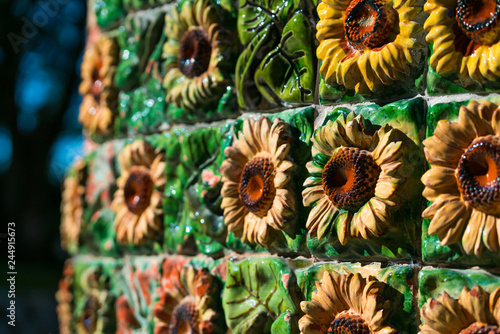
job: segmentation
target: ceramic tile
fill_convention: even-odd
[[[126,13],[125,9],[124,9],[122,0],[91,0],[93,10],[97,18],[97,23],[100,29],[105,30],[112,28],[118,25],[120,21],[125,17]]]
[[[158,257],[126,257],[123,267],[117,278],[120,295],[117,299],[115,308],[116,312],[117,331],[128,333],[153,333],[155,326],[155,317],[153,311],[155,301],[159,299],[160,288],[162,258]]]
[[[85,51],[81,66],[81,74],[82,80],[79,86],[79,92],[82,96],[82,102],[80,106],[78,119],[84,129],[84,133],[96,142],[101,142],[112,137],[119,133],[115,133],[115,121],[117,114],[117,99],[119,91],[115,84],[116,70],[119,59],[119,46],[116,38],[111,36],[103,35],[99,35],[94,43],[89,46]]]
[[[304,313],[298,323],[302,333],[320,327],[327,327],[335,321],[339,327],[348,326],[357,319],[348,305],[357,305],[355,310],[364,320],[360,326],[367,326],[372,333],[378,330],[392,331],[399,333],[417,333],[417,318],[413,302],[417,283],[415,270],[410,265],[399,265],[383,267],[379,264],[362,265],[358,263],[322,263],[296,270],[297,281],[304,298],[300,305]],[[369,299],[376,301],[375,305],[362,302]],[[325,304],[326,295],[331,303]],[[300,268],[305,264],[299,264]]]
[[[305,213],[299,200],[301,185],[306,176],[304,165],[310,155],[309,146],[314,127],[313,122],[316,109],[309,107],[292,109],[266,117],[255,115],[236,120],[234,127],[234,136],[230,147],[224,149],[225,159],[220,166],[222,177],[222,200],[221,207],[224,211],[224,223],[228,229],[228,241],[239,240],[259,252],[266,251],[273,253],[297,252],[299,254],[306,254],[304,229]],[[256,198],[254,192],[261,193]],[[241,252],[245,249],[234,249]]]
[[[282,1],[240,0],[238,12],[238,33],[243,49],[240,55],[236,67],[235,78],[239,107],[246,109],[267,109],[282,105],[311,103],[314,99],[316,74],[316,59],[314,51],[314,32],[315,16],[312,11],[313,3],[307,0],[293,1]]]
[[[321,127],[316,130],[312,140],[312,160],[307,163],[308,177],[304,184],[302,194],[304,205],[311,208],[307,220],[306,227],[308,231],[307,246],[314,257],[347,261],[407,258],[418,255],[419,251],[418,241],[421,218],[421,195],[422,187],[420,180],[425,164],[423,156],[421,140],[424,132],[424,100],[419,98],[389,104],[385,106],[369,105],[350,109],[344,108],[336,108],[329,112]],[[344,178],[339,179],[339,169],[345,173]],[[371,151],[371,155],[366,155],[365,151]]]
[[[222,283],[217,276],[212,274],[205,264],[187,257],[168,257],[162,261],[162,271],[158,293],[158,298],[155,302],[153,309],[155,320],[154,333],[173,333],[180,332],[188,325],[194,332],[203,333],[223,333],[227,331],[222,310],[222,302],[221,297]]]
[[[116,329],[116,322],[114,306],[116,300],[119,295],[116,277],[121,267],[121,261],[110,259],[90,259],[78,258],[72,263],[74,272],[73,285],[73,294],[72,305],[73,309],[71,322],[73,323],[75,332],[114,332]]]
[[[225,287],[222,298],[226,322],[231,332],[246,332],[250,329],[265,333],[275,332],[286,333],[298,333],[297,321],[300,311],[298,307],[299,300],[297,293],[296,279],[290,267],[284,260],[263,257],[246,259],[241,261],[228,261]]]
[[[165,42],[162,47],[161,54],[162,65],[165,75],[162,83],[166,91],[165,99],[169,103],[166,114],[167,120],[171,123],[191,123],[224,118],[233,116],[237,114],[236,100],[233,82],[234,70],[237,54],[236,18],[231,1],[184,0],[178,3],[167,14],[164,28]]]
[[[226,233],[220,213],[220,174],[216,168],[222,150],[227,144],[226,137],[230,128],[230,124],[223,124],[202,129],[188,130],[179,128],[158,138],[157,145],[164,148],[167,160],[166,173],[166,189],[164,205],[165,216],[164,221],[165,226],[164,239],[165,249],[171,252],[182,254],[195,254],[199,252],[214,256],[222,255]]]
[[[319,42],[316,52],[320,61],[320,71],[319,96],[321,103],[340,101],[358,101],[380,99],[392,99],[412,93],[423,92],[424,84],[422,80],[425,66],[425,47],[422,43],[420,33],[422,29],[418,15],[423,10],[418,1],[411,0],[399,1],[376,1],[377,11],[366,9],[366,13],[360,11],[372,5],[362,0],[348,2],[337,1],[320,3],[317,8],[319,19],[316,36]],[[371,20],[373,25],[363,36],[359,28],[363,19]],[[364,13],[368,18],[358,13]]]
[[[116,134],[125,133],[133,134],[142,133],[150,133],[158,130],[160,126],[166,122],[166,114],[167,104],[165,98],[166,92],[162,85],[164,74],[161,69],[160,61],[161,49],[166,37],[162,34],[166,9],[162,8],[143,15],[127,18],[119,29],[118,42],[120,49],[120,57],[115,78],[116,85],[121,91],[118,97],[118,115],[115,126]]]
[[[115,154],[123,148],[123,141],[112,141],[101,146],[78,162],[69,173],[65,182],[65,195],[61,208],[65,222],[61,227],[61,235],[65,236],[63,242],[71,253],[99,253],[104,255],[113,256],[118,254],[118,250],[113,229],[113,220],[114,216],[110,208],[119,167],[116,165]]]
[[[423,176],[422,182],[427,186],[423,194],[429,201],[428,207],[423,214],[424,218],[422,230],[423,259],[428,262],[435,263],[452,262],[457,264],[495,266],[500,259],[498,252],[499,242],[495,225],[496,218],[495,213],[496,202],[488,196],[484,197],[496,183],[483,182],[482,175],[495,178],[496,172],[487,164],[485,159],[497,159],[498,153],[491,143],[495,134],[498,98],[491,98],[492,102],[484,101],[468,101],[437,104],[429,109],[427,121],[427,138],[424,143],[427,159],[431,169]]]
[[[457,5],[462,2],[453,1],[445,3],[437,1],[428,1],[423,8],[429,16],[425,23],[425,28],[428,32],[427,40],[430,44],[429,69],[427,77],[427,92],[432,95],[474,92],[485,92],[498,91],[500,87],[500,73],[495,62],[499,55],[500,45],[497,37],[496,26],[489,23],[490,17],[486,14],[479,12],[478,17],[473,19],[469,16],[470,4]],[[486,2],[479,6],[488,6]]]
[[[419,296],[418,301],[420,309],[422,323],[420,327],[421,331],[439,331],[445,328],[450,333],[468,332],[486,330],[490,328],[497,328],[500,324],[497,318],[492,316],[498,308],[498,293],[500,293],[500,278],[482,270],[457,270],[426,267],[419,273]]]

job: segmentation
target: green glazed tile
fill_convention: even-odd
[[[118,328],[123,325],[122,330],[127,329],[132,333],[153,333],[155,324],[155,319],[153,313],[154,302],[158,299],[159,287],[160,284],[162,257],[125,257],[123,268],[116,278],[118,287],[120,293],[117,302],[117,308],[127,311],[127,317],[123,319],[118,318]]]
[[[327,114],[323,124],[336,120],[339,116],[348,114],[352,112],[356,115],[361,115],[374,125],[379,126],[387,124],[400,131],[398,141],[402,141],[405,147],[403,164],[400,170],[406,181],[399,187],[399,205],[392,213],[392,224],[378,237],[373,236],[369,241],[359,237],[352,237],[344,246],[340,243],[337,232],[339,219],[331,220],[322,239],[308,234],[307,245],[311,253],[316,257],[326,259],[337,259],[343,261],[356,261],[362,259],[367,261],[393,259],[406,259],[417,256],[420,252],[419,241],[419,227],[421,223],[421,209],[422,201],[421,192],[423,188],[420,178],[425,169],[425,159],[423,153],[421,141],[425,132],[425,107],[423,99],[418,98],[410,100],[404,100],[380,107],[376,105],[361,106],[350,109],[344,108],[336,108]]]
[[[166,176],[167,174],[166,194],[164,202],[165,220],[165,248],[169,251],[184,254],[194,254],[200,252],[208,255],[219,256],[223,254],[223,246],[225,242],[226,233],[220,213],[220,174],[216,165],[224,148],[227,144],[226,136],[231,124],[222,124],[222,125],[192,130],[176,129],[164,135],[158,137],[154,144],[165,149],[167,162]]]
[[[81,246],[78,251],[81,253],[96,253],[109,256],[116,256],[120,252],[119,247],[116,243],[115,234],[113,227],[114,215],[111,209],[111,204],[116,186],[115,183],[118,176],[119,170],[115,157],[123,149],[124,142],[120,140],[108,142],[100,146],[93,152],[89,155],[90,161],[89,160],[88,174],[85,191],[85,203],[83,215],[83,223],[81,235]]]
[[[162,30],[164,25],[165,13],[163,10],[157,10],[145,15],[135,16],[129,17],[123,21],[117,32],[117,39],[120,50],[120,57],[115,78],[115,84],[121,91],[129,91],[142,83],[141,78],[146,70],[151,72],[151,58],[157,46],[163,42]]]
[[[261,1],[239,0],[238,31],[243,48],[237,63],[235,77],[239,104],[242,109],[267,109],[282,105],[312,103],[314,98],[316,74],[316,59],[314,50],[315,14],[311,9],[312,5],[308,0],[290,1]]]
[[[299,313],[296,279],[292,270],[282,259],[263,258],[251,258],[239,262],[228,261],[225,287],[222,298],[225,316],[228,327],[234,333],[258,332],[263,333],[299,333],[296,321]]]
[[[97,24],[101,29],[106,30],[114,27],[118,24],[120,20],[124,18],[126,14],[123,4],[122,0],[94,0],[92,9],[96,15],[97,19]]]
[[[418,276],[419,280],[419,291],[418,304],[420,309],[429,298],[437,298],[439,294],[443,294],[445,292],[455,299],[458,299],[464,287],[471,289],[474,285],[478,285],[486,291],[491,292],[500,286],[500,277],[494,275],[483,270],[477,269],[465,269],[461,270],[457,269],[440,268],[424,267],[420,272]]]

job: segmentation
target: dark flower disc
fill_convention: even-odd
[[[500,138],[495,136],[489,136],[476,138],[461,157],[456,173],[459,187],[462,196],[465,202],[483,212],[493,214],[500,214]]]
[[[475,322],[468,327],[462,330],[459,334],[500,334],[500,329],[496,326],[489,325],[482,323]]]
[[[375,48],[383,46],[388,38],[397,20],[397,12],[391,7],[384,4],[379,0],[354,0],[349,5],[346,11],[346,15],[344,28],[345,34],[350,44],[355,48],[361,50],[365,48]]]
[[[193,302],[183,302],[175,307],[171,317],[170,324],[170,334],[185,334],[187,333],[198,334],[198,312],[196,306]]]
[[[374,195],[376,185],[380,172],[380,168],[375,162],[369,152],[358,148],[351,147],[345,148],[343,147],[336,150],[323,169],[322,178],[323,187],[326,194],[332,203],[338,208],[352,211],[356,211]]]
[[[499,22],[500,16],[500,0],[459,0],[457,5],[456,16],[458,25],[468,38],[480,44],[489,45],[496,43],[499,39],[500,31],[500,26]]]
[[[191,78],[199,76],[208,70],[210,62],[212,50],[212,47],[206,32],[198,28],[188,31],[182,38],[180,42],[179,53],[179,68],[182,73],[188,77]]]
[[[79,321],[82,329],[87,333],[94,333],[96,329],[97,325],[97,312],[99,308],[99,302],[95,296],[89,296],[86,302],[83,310],[80,316]]]
[[[368,326],[361,316],[352,312],[347,311],[343,311],[337,315],[330,325],[327,332],[329,334],[369,334],[371,333]]]
[[[255,157],[246,164],[242,173],[240,184],[240,198],[246,208],[251,212],[260,217],[264,217],[269,209],[272,205],[275,194],[274,180],[275,172],[274,165],[270,157]]]
[[[95,101],[99,102],[103,89],[103,78],[99,75],[99,71],[101,66],[101,61],[99,60],[100,61],[96,62],[95,67],[92,73],[92,81],[91,94],[93,97]]]
[[[148,169],[141,166],[132,166],[130,170],[129,176],[124,187],[124,196],[128,209],[135,214],[140,214],[149,206],[154,184]]]

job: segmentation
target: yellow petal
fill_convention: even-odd
[[[478,285],[475,285],[470,291],[465,286],[459,298],[459,302],[466,311],[473,316],[476,321],[485,323],[489,324],[494,322],[494,318],[489,309],[489,297],[485,291]]]

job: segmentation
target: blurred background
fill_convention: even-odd
[[[78,91],[80,64],[85,41],[86,2],[82,0],[0,0],[0,206],[0,239],[1,243],[0,288],[0,333],[58,333],[55,296],[63,264],[68,255],[60,248],[59,231],[61,187],[65,171],[75,158],[82,155],[82,130],[78,120],[78,107],[81,100]],[[6,235],[8,222],[16,222],[16,328],[7,325],[6,310],[9,300],[7,296],[7,244]]]

